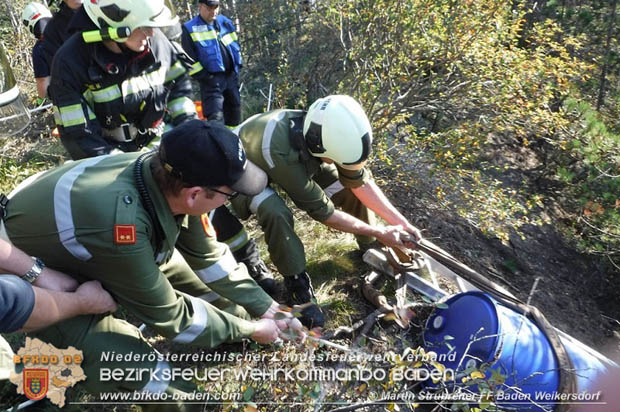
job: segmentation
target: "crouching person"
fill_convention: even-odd
[[[283,323],[278,315],[278,324],[273,318],[279,307],[247,273],[245,266],[237,263],[226,245],[217,242],[206,213],[223,204],[238,192],[251,197],[261,192],[267,185],[267,175],[248,160],[239,139],[225,127],[192,119],[164,135],[158,153],[106,155],[73,162],[47,172],[14,194],[8,204],[3,224],[10,239],[17,247],[44,260],[48,266],[71,274],[79,281],[98,280],[125,309],[164,337],[176,342],[211,348],[223,343],[249,338],[260,343],[274,342]],[[144,391],[154,394],[195,391],[194,383],[170,379],[170,363],[161,358],[136,327],[111,315],[86,315],[64,321],[37,333],[37,337],[58,347],[73,346],[84,352],[83,368],[88,378],[84,385],[92,392]],[[116,380],[100,375],[101,368],[147,368],[158,372],[154,375],[145,374],[134,380]],[[124,354],[132,354],[137,363],[124,361]],[[283,327],[300,325],[295,319]],[[114,351],[115,357],[103,356]],[[182,408],[191,409],[194,405],[188,404]],[[170,404],[164,410],[174,410]]]

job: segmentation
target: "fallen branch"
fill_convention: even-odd
[[[385,404],[388,400],[387,398],[380,400],[351,405],[349,406],[333,409],[326,412],[345,412],[354,411],[359,409],[368,407],[381,405]]]

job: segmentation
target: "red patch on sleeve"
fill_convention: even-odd
[[[136,225],[123,225],[115,224],[114,227],[114,242],[117,244],[136,244]]]
[[[208,216],[208,214],[204,213],[206,214],[202,214],[200,218],[202,223],[205,234],[209,237],[215,237],[216,235],[215,229],[213,227]]]

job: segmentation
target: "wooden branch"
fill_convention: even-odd
[[[388,401],[387,397],[386,399],[383,399],[375,401],[356,404],[344,407],[342,407],[330,410],[327,412],[347,412],[354,411],[359,409],[368,407],[381,405]]]

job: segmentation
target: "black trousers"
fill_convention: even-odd
[[[203,114],[207,120],[219,121],[227,126],[235,126],[241,123],[241,104],[238,81],[238,74],[234,71],[226,73],[214,73],[209,75],[206,79],[201,81],[201,97]]]

